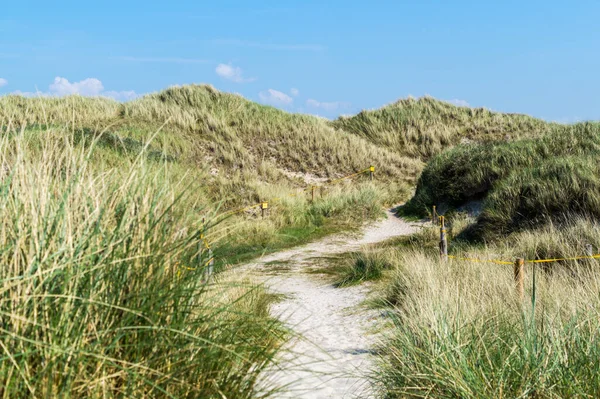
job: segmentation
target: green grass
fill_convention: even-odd
[[[75,130],[85,128],[94,131],[105,130],[124,139],[129,138],[145,142],[159,130],[153,142],[165,152],[193,165],[212,170],[216,180],[220,178],[230,179],[238,174],[254,175],[255,179],[279,183],[283,182],[294,183],[285,173],[289,171],[309,173],[318,177],[336,178],[376,164],[378,176],[389,178],[393,176],[407,182],[413,182],[422,165],[420,161],[398,155],[394,152],[351,134],[332,128],[326,120],[308,115],[293,114],[249,101],[238,95],[220,92],[210,86],[191,85],[171,88],[124,104],[101,98],[90,99],[75,96],[63,98],[25,98],[17,96],[0,96],[0,125],[16,128],[26,125],[54,125]]]
[[[276,397],[278,387],[262,385],[263,371],[271,365],[289,333],[268,315],[269,304],[278,299],[253,283],[239,280],[228,266],[342,230],[353,230],[367,220],[381,217],[381,208],[406,200],[424,165],[429,160],[406,212],[422,216],[434,204],[454,207],[472,199],[485,198],[483,213],[477,220],[449,215],[452,254],[487,258],[578,256],[586,244],[600,245],[595,238],[598,226],[589,218],[598,216],[598,168],[593,160],[600,144],[598,124],[562,126],[523,116],[455,106],[428,98],[402,100],[389,106],[332,122],[311,116],[286,113],[207,86],[174,87],[124,104],[105,99],[0,97],[0,225],[0,257],[5,265],[0,272],[0,394],[4,397]],[[374,376],[383,396],[490,397],[599,395],[594,370],[598,353],[596,317],[598,282],[593,260],[548,265],[539,281],[536,312],[514,300],[511,270],[480,263],[438,263],[435,227],[352,254],[349,260],[324,260],[334,265],[324,269],[341,287],[371,280],[381,294],[374,303],[387,308],[396,324],[380,353],[382,366]],[[377,178],[371,183],[365,174],[321,190],[313,203],[299,191],[363,169],[375,164]],[[202,265],[208,257],[198,237],[204,233],[217,257],[217,275],[207,285]],[[223,219],[219,214],[268,199],[272,213],[263,220],[255,209]],[[485,238],[474,244],[470,237]]]
[[[405,319],[396,319],[397,334],[388,344],[381,383],[387,388],[382,397],[393,398],[415,397],[464,398],[498,398],[533,397],[540,398],[597,397],[600,393],[600,381],[596,372],[600,353],[599,324],[584,314],[574,314],[570,319],[555,321],[550,313],[544,315],[538,325],[532,326],[523,318],[490,312],[471,322],[451,320],[452,315],[438,317],[433,321],[436,325],[433,331],[428,331],[424,326],[408,325]]]
[[[595,315],[600,304],[595,292],[599,277],[597,271],[582,263],[566,270],[555,265],[552,274],[538,270],[535,311],[531,306],[532,271],[528,265],[526,291],[527,301],[520,305],[514,290],[511,267],[467,262],[440,263],[437,257],[417,252],[404,252],[404,258],[386,287],[387,306],[391,306],[394,325],[380,353],[380,370],[374,377],[382,390],[381,397],[463,397],[467,398],[530,397],[548,398],[563,397],[596,397],[600,391],[600,381],[594,374],[600,348],[600,324]],[[482,251],[477,251],[481,259],[492,254]]]
[[[204,283],[205,250],[199,253],[202,224],[192,223],[178,207],[192,194],[177,182],[169,179],[167,163],[159,164],[140,155],[127,169],[96,171],[91,161],[94,146],[75,146],[61,130],[46,129],[44,142],[25,132],[0,139],[1,210],[0,293],[0,393],[6,397],[256,397],[261,391],[257,384],[262,371],[271,361],[285,339],[285,330],[267,315],[270,297],[258,286],[230,282],[225,272],[212,284]]]
[[[377,349],[378,367],[371,376],[381,398],[419,397],[466,398],[495,398],[534,397],[538,398],[595,397],[600,393],[600,380],[595,372],[600,352],[600,323],[597,316],[600,306],[598,295],[600,276],[597,260],[571,260],[537,265],[535,283],[532,264],[526,264],[525,283],[525,302],[520,302],[515,291],[512,266],[464,261],[441,262],[437,250],[437,227],[428,227],[412,236],[391,240],[355,255],[356,260],[347,276],[355,277],[351,282],[374,280],[372,305],[385,309],[391,323],[384,332],[384,341]],[[596,252],[600,243],[597,233],[599,227],[596,220],[571,215],[567,222],[546,224],[537,228],[512,233],[492,243],[484,244],[450,240],[450,252],[460,257],[512,261],[519,256],[528,259],[566,258],[584,255],[586,244],[592,244]],[[458,236],[477,221],[460,213],[449,219],[454,228],[453,236]]]
[[[377,280],[381,278],[386,270],[393,268],[392,264],[389,260],[387,255],[381,251],[363,251],[355,254],[352,254],[347,263],[342,267],[337,269],[337,277],[334,284],[338,287],[343,287],[358,284],[367,281]]]
[[[288,203],[274,205],[269,216],[263,219],[258,215],[240,222],[238,218],[236,224],[229,229],[229,234],[220,244],[218,255],[226,259],[229,263],[237,264],[268,253],[298,245],[335,233],[357,229],[367,220],[374,220],[383,216],[382,210],[396,194],[394,189],[386,194],[385,190],[366,181],[359,181],[357,185],[347,184],[332,188],[325,197],[316,199],[312,205],[307,199],[294,197],[282,200]]]
[[[410,235],[391,238],[382,242],[362,247],[360,251],[344,254],[329,261],[326,267],[315,269],[315,273],[321,272],[331,276],[333,284],[337,287],[345,287],[360,284],[364,282],[374,282],[387,279],[390,272],[396,269],[401,262],[401,255],[404,250],[416,247],[429,250],[433,253],[438,250],[438,244],[439,234],[436,228],[423,228],[416,233]]]
[[[3,133],[0,149],[1,245],[0,257],[6,266],[0,273],[0,343],[0,395],[8,397],[263,397],[275,395],[279,387],[265,385],[260,381],[289,334],[269,313],[269,306],[276,298],[254,283],[242,281],[228,270],[230,264],[356,226],[380,216],[382,206],[406,197],[415,172],[412,162],[354,136],[338,132],[316,117],[286,114],[207,87],[178,88],[128,104],[79,97],[26,99],[14,96],[0,97],[0,126]],[[364,175],[331,186],[312,202],[305,196],[291,196],[307,185],[303,178],[289,174],[307,172],[326,181],[368,166],[373,158],[385,161],[373,183]],[[251,211],[221,220],[220,213],[276,196],[267,219]],[[207,285],[203,266],[208,256],[198,237],[204,233],[217,257],[217,275]],[[400,184],[390,180],[395,173],[407,176]],[[187,125],[180,120],[193,113],[195,122]]]
[[[400,156],[354,135],[333,129],[326,120],[306,115],[291,114],[251,102],[239,96],[220,92],[209,86],[176,87],[123,104],[109,100],[76,97],[27,99],[16,96],[0,97],[0,123],[7,131],[19,131],[22,127],[33,136],[42,137],[48,129],[60,130],[81,146],[96,140],[92,164],[98,172],[111,168],[124,169],[142,150],[151,163],[168,162],[169,179],[189,184],[195,195],[177,209],[185,209],[189,217],[199,219],[277,197],[286,198],[277,204],[269,220],[260,220],[254,212],[246,212],[224,221],[213,239],[221,242],[227,261],[236,262],[267,252],[306,242],[321,235],[355,227],[375,215],[370,208],[405,200],[409,195],[410,187],[422,165],[419,161]],[[312,184],[323,186],[330,180],[364,169],[372,164],[376,165],[376,181],[369,185],[372,203],[367,205],[364,199],[356,200],[357,196],[364,196],[365,175],[327,188],[314,205],[310,205],[307,194],[294,199],[287,198]]]

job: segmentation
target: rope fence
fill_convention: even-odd
[[[215,258],[209,242],[205,237],[202,231],[200,235],[198,255],[198,267],[181,266],[178,264],[175,266],[190,271],[198,270],[199,268],[204,269],[204,275],[203,280],[208,283],[214,273]],[[321,188],[330,186],[341,181],[353,178],[354,177],[369,172],[370,180],[374,180],[375,166],[370,167],[346,176],[329,181],[328,184],[318,186],[312,185],[296,193],[289,194],[288,197],[295,197],[310,190],[313,203],[315,199],[315,191],[317,187]],[[262,217],[266,216],[268,212],[270,203],[281,201],[283,198],[276,197],[269,201],[265,200],[245,207],[228,211],[218,215],[218,218],[223,218],[235,215],[259,207]],[[208,260],[202,260],[204,252],[208,252]],[[204,217],[202,221],[203,231],[206,225]],[[177,271],[178,275],[180,275],[180,271]]]
[[[535,265],[540,264],[551,263],[563,261],[573,261],[591,259],[600,259],[600,254],[593,254],[593,247],[590,243],[585,246],[586,255],[582,256],[528,260],[522,258],[518,258],[513,261],[509,261],[496,259],[485,259],[466,257],[461,257],[453,255],[448,255],[448,243],[446,233],[445,216],[438,216],[436,207],[433,205],[432,219],[432,223],[434,223],[436,216],[439,222],[440,234],[439,250],[441,259],[446,262],[450,259],[460,261],[464,261],[476,263],[490,263],[502,265],[514,265],[514,276],[517,293],[521,300],[524,298],[524,277],[525,275],[524,264],[532,264],[534,267],[534,277],[535,275]]]
[[[341,181],[349,179],[359,175],[369,172],[371,181],[374,177],[375,169],[374,165],[370,167],[352,174],[329,181],[328,184],[322,185],[312,185],[296,193],[288,194],[288,197],[295,197],[304,193],[307,191],[312,191],[312,202],[315,198],[315,189],[331,186]],[[220,215],[220,217],[232,216],[236,214],[245,212],[252,209],[259,208],[263,217],[266,216],[269,207],[269,203],[277,202],[282,200],[282,198],[276,197],[269,200],[265,200],[245,207],[228,211]]]
[[[445,260],[450,259],[480,263],[491,263],[505,265],[513,264],[515,262],[496,259],[484,259],[465,257],[460,257],[452,255],[448,255],[448,246],[446,233],[445,218],[444,216],[438,216],[440,231],[440,256]],[[586,248],[587,255],[583,256],[556,258],[524,260],[524,263],[538,264],[545,263],[550,263],[564,261],[571,261],[589,259],[600,259],[600,254],[593,254],[592,246],[588,244]],[[433,209],[435,213],[435,206],[434,206]]]

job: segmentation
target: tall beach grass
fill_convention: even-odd
[[[487,245],[464,243],[450,244],[451,252],[459,257],[480,259],[484,262],[461,260],[441,261],[437,251],[437,227],[426,228],[414,236],[377,246],[356,255],[356,259],[342,275],[375,280],[374,295],[371,304],[386,309],[391,324],[384,331],[382,342],[377,351],[378,365],[372,376],[379,397],[390,398],[420,397],[463,398],[504,398],[527,397],[538,398],[597,397],[600,393],[600,382],[597,371],[600,366],[600,299],[600,270],[598,260],[588,259],[562,261],[540,264],[525,263],[525,297],[522,301],[515,288],[512,265],[495,264],[484,260],[502,260],[510,262],[519,257],[531,260],[575,257],[585,255],[586,244],[591,244],[597,250],[600,240],[597,220],[572,215],[561,223],[553,223],[514,233]],[[468,220],[455,221],[456,235],[460,236],[460,228],[468,228]]]
[[[140,155],[124,170],[107,169],[98,171],[89,160],[96,145],[84,146],[73,145],[72,136],[60,128],[45,128],[33,140],[23,129],[0,139],[0,248],[0,369],[0,393],[2,397],[260,397],[270,392],[257,390],[260,373],[273,358],[284,338],[284,330],[268,316],[269,298],[259,286],[228,283],[226,275],[219,275],[212,284],[207,284],[203,267],[208,256],[201,249],[199,235],[205,228],[197,221],[193,224],[177,206],[191,194],[184,184],[164,177],[167,165],[150,167],[146,157]]]

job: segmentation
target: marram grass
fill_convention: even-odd
[[[309,204],[307,193],[296,201],[280,201],[267,220],[260,220],[255,211],[244,212],[223,222],[217,238],[225,238],[223,257],[235,261],[248,256],[304,242],[312,237],[358,226],[367,218],[377,217],[380,212],[371,212],[371,208],[396,203],[406,198],[409,191],[408,182],[413,181],[422,162],[397,155],[354,135],[334,129],[324,120],[307,115],[290,114],[274,108],[253,103],[239,96],[221,92],[209,86],[191,86],[171,88],[124,104],[101,98],[84,98],[76,96],[61,98],[25,98],[17,96],[0,96],[0,122],[3,131],[13,134],[22,130],[38,148],[48,135],[71,137],[75,146],[87,146],[95,142],[88,167],[100,173],[108,169],[121,173],[143,152],[149,168],[155,169],[164,164],[164,178],[188,187],[194,193],[179,201],[173,212],[186,213],[186,217],[200,219],[204,216],[223,213],[277,197],[288,197],[312,184],[304,180],[316,179],[317,185],[367,167],[372,163],[376,165],[376,181],[370,185],[364,176],[323,190],[315,204]]]
[[[380,397],[389,398],[423,397],[450,398],[556,398],[572,397],[592,398],[600,396],[600,379],[597,372],[600,365],[600,301],[598,297],[600,277],[598,260],[565,261],[536,265],[535,278],[532,263],[525,264],[525,299],[521,302],[516,292],[512,266],[456,260],[442,263],[437,253],[435,228],[428,228],[414,237],[372,248],[358,255],[354,268],[358,275],[364,270],[362,263],[368,260],[371,270],[378,270],[379,276],[372,304],[386,309],[390,322],[377,351],[378,363],[371,376]],[[585,254],[585,244],[599,245],[597,221],[571,216],[570,221],[511,234],[500,241],[484,246],[465,243],[450,245],[452,253],[469,258],[511,260],[521,256],[528,260],[580,256]]]
[[[66,133],[62,136],[51,128],[42,132],[50,138],[38,146],[21,133],[3,136],[0,143],[0,261],[3,266],[0,270],[0,397],[75,398],[146,397],[259,397],[270,394],[267,387],[257,388],[261,372],[273,358],[284,338],[282,327],[268,317],[269,298],[260,287],[228,283],[225,275],[221,275],[211,284],[204,283],[203,261],[207,259],[198,249],[201,224],[191,224],[175,207],[189,194],[161,174],[161,169],[150,169],[144,157],[140,157],[125,171],[105,170],[99,174],[90,164],[90,148],[72,145]]]

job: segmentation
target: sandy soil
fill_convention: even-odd
[[[289,343],[289,351],[282,355],[277,366],[267,375],[267,381],[287,388],[286,392],[277,396],[284,398],[370,398],[372,394],[366,376],[373,366],[370,353],[377,338],[373,333],[375,325],[380,318],[378,313],[359,306],[366,298],[366,288],[361,286],[345,288],[335,288],[315,275],[306,273],[308,268],[315,269],[319,264],[318,258],[358,250],[363,245],[375,243],[397,236],[414,233],[416,227],[388,212],[386,219],[368,226],[357,236],[334,236],[300,247],[266,256],[242,268],[267,284],[272,291],[286,295],[284,300],[272,307],[272,314],[284,321],[298,336]]]

